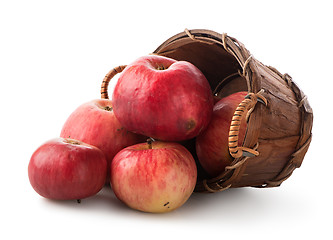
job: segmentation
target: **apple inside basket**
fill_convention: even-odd
[[[292,80],[288,74],[282,74],[272,67],[266,66],[254,58],[241,42],[234,38],[208,30],[187,30],[170,38],[160,45],[153,53],[154,54],[180,60],[188,61],[200,69],[207,79],[213,93],[218,99],[223,98],[237,92],[244,91],[248,93],[233,115],[235,119],[244,108],[248,111],[244,140],[240,143],[229,137],[229,147],[235,148],[231,164],[219,173],[215,173],[214,176],[206,174],[198,165],[198,179],[195,190],[201,192],[216,192],[232,187],[243,187],[247,186],[260,187],[277,187],[285,180],[290,177],[293,171],[300,166],[311,142],[311,136],[313,116],[312,110],[304,94]],[[102,98],[108,98],[107,91],[108,83],[114,75],[121,72],[126,66],[116,67],[106,75],[102,85]],[[191,140],[188,144],[193,147],[195,140]],[[237,136],[240,130],[236,129]],[[229,134],[233,131],[231,126]],[[232,142],[237,142],[232,147]]]

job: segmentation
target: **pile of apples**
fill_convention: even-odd
[[[238,104],[245,98],[246,92],[238,92],[221,99],[213,96],[209,83],[201,71],[191,63],[160,56],[150,55],[141,57],[125,68],[118,80],[113,92],[112,99],[97,99],[81,105],[69,116],[62,129],[59,137],[50,140],[41,145],[32,155],[28,167],[29,180],[35,191],[45,198],[61,200],[79,200],[95,195],[106,185],[111,187],[117,198],[131,208],[146,212],[167,212],[182,206],[189,198],[194,190],[198,175],[197,163],[202,166],[211,178],[223,172],[225,168],[232,160],[228,150],[228,137],[231,119]],[[195,152],[185,147],[190,140],[195,140]],[[239,142],[243,141],[246,126],[241,126]],[[195,155],[200,162],[193,160]],[[242,125],[247,124],[243,120]]]

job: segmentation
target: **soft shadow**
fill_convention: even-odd
[[[276,188],[266,189],[260,189],[248,187],[243,188],[235,188],[216,193],[194,193],[185,205],[177,211],[177,216],[191,223],[207,223],[219,225],[221,224],[230,225],[240,224],[253,225],[259,224],[264,220],[273,222],[277,219],[282,219],[287,216],[290,218],[298,218],[303,215],[308,206],[308,202],[304,201],[304,197],[300,196],[299,194],[293,193],[291,189]]]
[[[186,217],[187,220],[192,221],[204,221],[214,219],[229,218],[236,214],[239,209],[243,208],[253,202],[257,201],[254,196],[250,189],[246,188],[237,188],[235,189],[229,189],[222,192],[212,193],[193,193],[191,197],[183,207],[179,209],[179,214]]]
[[[184,220],[189,223],[191,222],[196,223],[209,220],[210,221],[215,218],[219,219],[222,217],[228,218],[230,216],[235,214],[235,208],[239,210],[238,204],[243,204],[247,201],[248,202],[252,195],[250,189],[241,188],[236,189],[229,189],[223,192],[213,193],[193,193],[186,203],[182,206],[170,212],[159,214],[144,213],[136,211],[135,215],[140,215],[140,217],[146,219],[150,220],[152,219],[157,220],[157,224],[160,220],[162,221],[169,220],[173,222],[177,221],[184,222]]]
[[[80,204],[75,201],[63,201],[45,200],[45,203],[50,204],[62,209],[78,212],[87,213],[101,214],[107,217],[116,215],[118,220],[122,219],[127,221],[129,218],[139,220],[143,220],[147,223],[155,224],[176,223],[182,223],[186,222],[190,225],[205,224],[214,224],[218,225],[223,224],[226,226],[241,224],[252,225],[258,224],[264,219],[274,221],[275,218],[298,216],[307,206],[299,203],[301,196],[297,197],[297,195],[289,191],[285,192],[280,188],[271,189],[237,188],[229,189],[222,192],[212,193],[193,193],[186,203],[182,206],[170,212],[160,214],[156,213],[147,213],[132,209],[127,206],[116,198],[111,188],[106,186],[97,195],[82,200]]]
[[[113,213],[122,213],[128,211],[128,207],[116,198],[116,197],[112,190],[109,186],[104,186],[100,192],[93,196],[80,200],[80,203],[77,202],[77,200],[70,200],[62,201],[46,199],[45,200],[47,203],[61,208],[68,208],[72,210],[94,212],[100,212],[104,214],[108,212]]]

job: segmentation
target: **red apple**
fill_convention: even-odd
[[[114,111],[117,118],[128,130],[158,139],[168,141],[179,141],[189,139],[198,135],[209,123],[211,118],[213,105],[213,96],[208,81],[198,68],[189,62],[176,60],[160,56],[152,55],[141,57],[126,67],[119,78],[114,90],[112,99],[114,104]]]
[[[123,127],[117,119],[114,114],[111,100],[105,99],[96,99],[81,105],[69,116],[62,129],[60,137],[67,138],[73,138],[95,146],[102,150],[106,157],[108,163],[107,184],[109,181],[109,174],[110,164],[114,156],[122,149],[126,147],[140,142],[144,142],[147,138],[128,131]]]
[[[130,207],[134,209],[146,212],[167,212],[175,209],[183,205],[188,199],[192,193],[196,184],[197,172],[195,161],[190,153],[181,145],[177,143],[156,141],[151,143],[144,143],[133,145],[122,150],[116,155],[111,164],[111,186],[117,198]]]
[[[237,92],[221,99],[214,106],[212,119],[207,129],[196,138],[196,150],[199,161],[202,167],[208,172],[210,176],[214,177],[220,174],[224,171],[226,166],[230,165],[233,159],[229,152],[228,143],[229,131],[232,118],[235,111],[239,104],[247,94],[247,92]],[[241,145],[244,139],[246,128],[245,113],[241,122],[239,134],[239,140],[238,144]]]
[[[61,200],[82,199],[96,194],[101,190],[105,183],[107,168],[107,164],[105,156],[101,150],[95,147],[79,141],[72,139],[55,138],[44,143],[34,152],[29,162],[28,171],[29,179],[32,186],[37,193],[46,198]]]

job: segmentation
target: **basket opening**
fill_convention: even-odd
[[[235,58],[223,48],[223,45],[212,42],[194,41],[188,38],[184,39],[184,38],[172,42],[159,49],[157,54],[178,60],[182,60],[190,62],[200,69],[209,82],[213,93],[219,97],[224,97],[238,91],[248,91],[246,80],[237,73],[241,70],[241,67]]]

